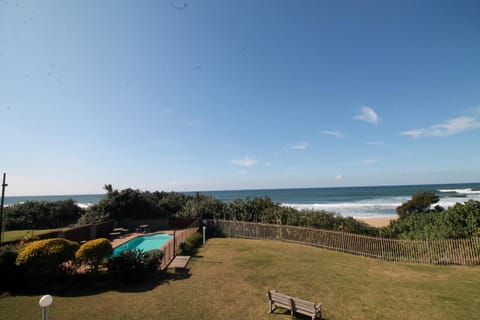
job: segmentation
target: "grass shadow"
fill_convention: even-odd
[[[271,315],[272,317],[276,315],[280,316],[284,316],[286,315],[291,316],[291,311],[287,309],[282,308],[278,308],[268,315]],[[293,318],[293,319],[304,320],[310,320],[313,318],[310,316],[305,315],[298,313],[294,313]],[[320,318],[318,317],[314,319],[318,320],[327,320],[327,318],[325,318],[322,314],[322,317]],[[333,320],[331,319],[329,318],[329,320]]]
[[[134,279],[122,280],[114,279],[107,274],[87,274],[71,275],[59,281],[44,281],[36,283],[30,283],[9,292],[9,295],[13,296],[36,295],[42,294],[46,291],[55,296],[70,297],[75,297],[97,295],[110,291],[129,292],[145,292],[153,290],[158,286],[168,281],[172,281],[172,277],[167,272],[163,271],[141,279]],[[183,278],[187,278],[185,275]]]
[[[185,280],[190,278],[191,276],[190,269],[186,268],[175,268],[164,273],[161,283],[163,284],[167,284],[173,281]]]

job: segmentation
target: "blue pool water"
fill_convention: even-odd
[[[156,235],[141,236],[133,239],[115,248],[113,254],[114,257],[119,255],[122,252],[128,250],[133,250],[135,249],[144,251],[144,252],[155,249],[159,249],[172,238],[172,234],[154,234]]]

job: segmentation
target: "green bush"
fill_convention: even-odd
[[[37,229],[48,229],[64,227],[71,224],[75,224],[83,212],[83,209],[78,206],[72,199],[61,201],[27,201],[23,203],[18,203],[5,208],[5,221],[4,221],[6,230]]]
[[[193,234],[185,241],[186,242],[180,244],[179,249],[179,255],[194,255],[199,247],[201,246],[203,241],[203,237],[201,233],[197,232]]]
[[[208,218],[223,219],[222,215],[224,207],[224,203],[217,199],[210,196],[202,195],[197,193],[195,197],[193,197],[186,202],[182,209],[178,212],[176,216],[180,218]]]
[[[75,255],[76,260],[87,264],[88,265],[92,266],[94,271],[98,270],[98,267],[101,261],[113,253],[113,249],[111,244],[109,240],[104,238],[99,238],[87,242],[82,245]]]
[[[13,288],[15,284],[16,268],[16,259],[18,255],[18,247],[15,245],[5,245],[0,248],[0,275],[2,276],[2,280],[0,282],[0,292],[4,290],[9,290]]]
[[[161,264],[162,260],[164,256],[164,252],[158,249],[154,249],[156,250],[150,250],[144,253],[144,262],[145,268],[147,272],[154,272],[158,270]]]
[[[136,249],[124,251],[117,256],[109,258],[108,267],[109,272],[113,279],[128,282],[133,282],[144,279],[158,270],[163,253],[159,250],[152,250],[152,253]]]
[[[0,248],[0,266],[15,266],[15,262],[18,255],[18,249],[17,245],[5,245],[1,247]]]
[[[463,204],[459,203],[445,210],[437,208],[433,209],[424,209],[421,214],[408,214],[397,220],[393,221],[386,227],[382,229],[382,235],[386,237],[405,239],[454,239],[475,237],[479,235],[480,227],[480,202],[471,200]]]
[[[444,212],[439,216],[438,222],[436,228],[443,238],[467,238],[480,236],[480,202],[471,200],[463,204],[458,203]]]
[[[74,259],[76,251],[79,249],[79,244],[75,242],[59,238],[36,241],[23,248],[19,253],[16,259],[16,265],[22,267],[26,272],[31,274],[36,273],[40,273],[47,274],[51,272],[54,273],[62,269],[60,264]]]

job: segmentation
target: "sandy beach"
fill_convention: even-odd
[[[397,218],[396,216],[393,216],[389,217],[382,217],[362,218],[357,218],[357,220],[364,222],[375,227],[382,227],[387,226],[390,222],[392,220],[396,220]]]

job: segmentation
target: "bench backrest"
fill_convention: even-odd
[[[283,305],[290,306],[292,297],[286,295],[273,291],[268,291],[269,300]]]
[[[308,301],[303,300],[295,298],[293,298],[293,304],[295,309],[301,313],[303,313],[300,311],[309,312],[315,312],[316,310],[315,306],[316,307],[315,303]]]

